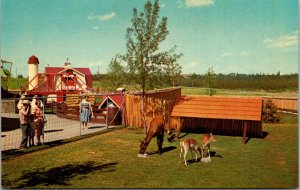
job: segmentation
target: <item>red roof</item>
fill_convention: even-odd
[[[101,104],[100,103],[99,108],[106,102],[107,97],[119,108],[123,107],[122,106],[123,101],[122,96],[122,94],[117,93],[115,94],[104,95],[106,94],[103,95],[103,100]]]
[[[63,67],[45,67],[45,74],[55,74],[64,70],[66,69]],[[86,75],[92,75],[92,74],[89,68],[71,68],[78,71]]]
[[[90,88],[92,88],[92,74],[89,68],[71,68],[82,73],[85,75],[87,83],[85,84]],[[44,73],[47,74],[56,74],[66,69],[63,67],[45,67],[45,69]]]
[[[39,62],[38,58],[34,55],[33,54],[30,58],[29,56],[28,63],[29,64],[39,64]]]
[[[185,96],[180,98],[179,102],[175,105],[172,111],[171,116],[186,117],[202,118],[223,119],[249,120],[259,121],[261,120],[262,106],[262,97],[219,97],[213,96],[215,97],[207,96]]]

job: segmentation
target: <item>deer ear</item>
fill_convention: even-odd
[[[210,135],[214,135],[211,133],[210,131]]]

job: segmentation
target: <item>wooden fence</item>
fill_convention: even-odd
[[[149,126],[150,121],[157,115],[164,115],[165,117],[169,117],[173,107],[175,103],[181,96],[181,87],[176,87],[178,88],[173,88],[155,91],[151,92],[147,92],[145,95],[145,114],[146,126]],[[125,96],[125,110],[124,117],[125,125],[128,126],[142,127],[142,118],[141,114],[142,108],[142,98],[141,93],[127,93]]]
[[[298,113],[298,98],[296,97],[263,97],[264,102],[265,100],[272,99],[276,106],[277,106],[278,110],[282,111],[286,111],[291,112]]]

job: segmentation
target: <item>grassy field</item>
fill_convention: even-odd
[[[216,91],[216,96],[220,95],[233,96],[273,96],[292,97],[298,97],[298,92],[289,90],[278,92],[268,92],[263,90],[251,91],[253,90],[246,91],[248,90],[238,90],[220,89],[215,89]],[[182,87],[182,95],[207,95],[206,92],[206,88],[190,87]]]
[[[242,144],[242,137],[216,136],[217,142],[212,145],[213,156],[211,163],[195,162],[189,162],[188,167],[178,161],[180,150],[178,141],[171,143],[164,141],[164,152],[161,156],[153,152],[157,151],[156,138],[152,140],[146,152],[152,153],[149,158],[138,158],[139,140],[144,138],[143,130],[129,127],[76,141],[11,158],[2,160],[2,188],[9,188],[294,188],[298,187],[298,117],[294,115],[282,114],[282,124],[264,124],[263,129],[268,135],[263,139],[251,138],[246,145]],[[183,133],[184,138],[200,138],[200,134],[190,133]],[[187,158],[191,159],[190,153]]]

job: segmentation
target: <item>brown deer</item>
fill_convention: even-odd
[[[216,140],[211,132],[209,135],[208,133],[204,133],[206,134],[203,134],[202,139],[203,150],[202,151],[206,150],[204,149],[207,148],[208,152],[208,156],[210,159],[210,143],[212,142],[216,142]]]
[[[178,140],[180,135],[181,129],[184,121],[181,117],[179,122],[173,122],[173,120],[171,117],[168,123],[167,130],[167,132],[169,136],[167,139],[169,142],[173,142],[177,140],[177,138]],[[175,132],[174,134],[172,133]]]
[[[142,142],[140,139],[141,144],[140,145],[140,149],[139,154],[144,154],[148,145],[152,139],[152,138],[156,136],[157,138],[158,153],[160,154],[162,153],[162,149],[164,134],[164,129],[165,121],[163,117],[161,116],[157,116],[150,122],[150,126],[146,136],[144,140]]]
[[[182,154],[184,159],[185,165],[187,165],[186,158],[187,153],[190,149],[192,157],[193,160],[193,151],[195,151],[196,156],[195,161],[197,161],[197,152],[199,152],[201,159],[203,156],[203,152],[201,148],[199,146],[197,140],[193,139],[186,139],[180,142],[181,153],[180,151],[180,162],[182,159]]]

